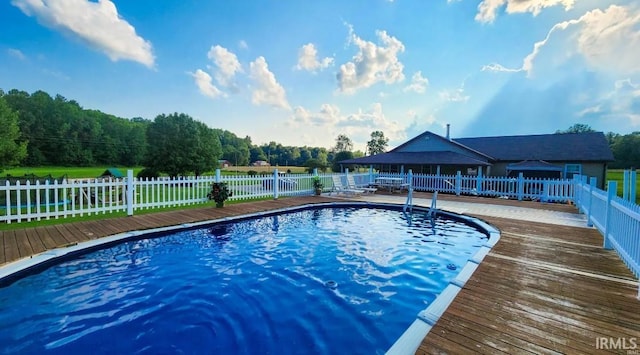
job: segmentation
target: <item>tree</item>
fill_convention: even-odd
[[[590,126],[586,124],[577,123],[563,131],[558,129],[555,133],[557,134],[574,133],[584,133],[595,132],[595,130],[590,127]]]
[[[340,172],[341,170],[340,164],[339,162],[344,160],[353,159],[353,153],[350,151],[342,151],[337,153],[336,153],[333,160],[332,169],[335,172]]]
[[[221,144],[218,137],[213,130],[201,122],[195,122],[198,130],[198,148],[192,156],[192,163],[193,165],[192,170],[196,176],[200,175],[215,168],[218,160],[221,155]]]
[[[317,159],[308,159],[304,164],[304,166],[308,169],[306,169],[309,173],[313,172],[314,169],[317,169],[325,173],[327,166],[321,162]]]
[[[352,151],[353,147],[353,144],[350,138],[343,134],[340,134],[336,139],[336,144],[333,149],[334,153],[343,152],[348,152]]]
[[[385,152],[388,145],[389,139],[385,137],[382,131],[377,130],[371,133],[371,139],[367,143],[367,148],[369,155],[374,155],[379,154]]]
[[[19,164],[21,160],[25,158],[27,154],[27,142],[19,142],[20,132],[18,122],[18,117],[17,113],[11,110],[5,101],[3,97],[0,97],[0,172],[4,170],[4,168],[13,166]]]
[[[149,145],[154,148],[148,150],[145,166],[159,172],[163,172],[173,177],[184,175],[190,172],[201,173],[214,168],[221,154],[219,143],[215,144],[217,138],[213,132],[208,132],[209,128],[185,114],[174,113],[170,115],[159,115],[147,128],[147,138]]]
[[[612,150],[615,158],[615,162],[611,164],[611,168],[636,168],[640,167],[640,132],[635,132],[620,137],[613,143]]]

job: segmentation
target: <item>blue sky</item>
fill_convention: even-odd
[[[598,130],[625,134],[640,130],[640,7],[636,1],[578,0],[371,0],[338,1],[258,0],[234,1],[144,0],[13,0],[0,2],[0,89],[41,90],[75,100],[85,107],[127,118],[140,117],[151,119],[162,113],[183,112],[215,128],[227,129],[242,137],[249,135],[256,145],[273,141],[287,145],[332,147],[338,134],[347,134],[363,152],[372,131],[382,130],[393,147],[427,130],[444,135],[446,123],[450,123],[452,137],[551,133],[582,122]]]

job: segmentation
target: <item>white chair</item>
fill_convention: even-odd
[[[347,187],[353,189],[359,189],[364,191],[364,193],[369,194],[373,194],[376,190],[377,192],[377,188],[373,187],[369,187],[360,185],[360,186],[356,184],[353,176],[351,175],[347,175]]]
[[[337,175],[333,175],[332,177],[333,183],[333,187],[332,192],[336,193],[337,194],[341,194],[353,196],[358,196],[364,193],[365,191],[361,189],[356,189],[345,186],[342,182],[341,176]]]

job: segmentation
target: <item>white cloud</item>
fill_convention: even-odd
[[[340,109],[336,106],[331,104],[323,104],[318,112],[313,112],[300,106],[295,108],[290,122],[295,126],[299,126],[308,127],[310,124],[318,128],[314,129],[319,132],[326,130],[322,135],[329,136],[337,136],[337,134],[347,134],[355,143],[359,143],[363,145],[369,140],[371,132],[375,130],[379,130],[383,131],[386,137],[393,141],[401,140],[406,138],[405,132],[397,122],[388,120],[383,112],[382,103],[374,103],[371,108],[367,110],[359,109],[354,113],[346,115],[341,113]]]
[[[340,114],[340,110],[337,106],[329,104],[322,104],[319,112],[315,113],[308,110],[301,106],[294,107],[294,111],[293,120],[298,123],[305,125],[323,126],[328,125],[334,125],[341,120]]]
[[[328,67],[333,63],[334,59],[329,57],[326,57],[319,61],[317,55],[317,50],[313,43],[309,43],[300,47],[298,58],[298,63],[295,69],[301,70],[305,70],[313,72],[324,69]]]
[[[286,98],[285,90],[277,81],[274,74],[269,70],[268,65],[264,57],[260,56],[255,61],[250,63],[250,76],[256,84],[252,96],[252,103],[256,105],[266,104],[275,107],[289,110],[290,106]]]
[[[525,57],[520,68],[510,69],[496,63],[484,66],[482,70],[515,72],[524,70],[528,76],[532,76],[534,69],[534,64],[543,57],[549,58],[554,57],[546,65],[562,65],[568,60],[577,56],[583,60],[590,70],[596,70],[625,75],[640,71],[640,42],[640,11],[625,7],[613,5],[603,11],[599,9],[589,11],[579,18],[555,24],[544,39],[535,43],[532,52]],[[556,50],[547,49],[551,40],[560,43]]]
[[[17,7],[28,16],[35,16],[41,24],[70,34],[78,38],[92,47],[106,54],[112,61],[129,60],[138,62],[150,68],[154,67],[155,58],[152,52],[152,46],[150,42],[137,35],[135,28],[119,16],[115,5],[110,0],[101,0],[97,2],[81,0],[12,0],[12,4]]]
[[[417,71],[417,72],[413,74],[411,82],[411,84],[407,86],[402,90],[406,92],[409,91],[413,91],[417,93],[424,93],[426,92],[426,88],[428,84],[428,79],[423,77],[421,71]]]
[[[439,92],[439,94],[440,98],[446,101],[453,102],[464,102],[468,101],[470,97],[469,95],[465,95],[464,84],[463,84],[458,88],[454,90],[444,90]]]
[[[481,70],[483,71],[500,72],[519,72],[523,70],[521,69],[517,69],[507,68],[497,63],[490,63],[492,64],[484,65]]]
[[[212,77],[207,73],[199,69],[194,73],[188,73],[193,77],[197,87],[202,94],[211,98],[217,98],[223,96],[227,96],[215,86],[213,85],[212,81]]]
[[[245,50],[249,48],[247,42],[244,40],[240,40],[238,43],[238,47]]]
[[[215,78],[218,84],[225,87],[235,86],[232,81],[237,72],[243,72],[242,67],[235,54],[223,47],[217,45],[211,47],[207,55],[208,58],[215,64],[214,73]]]
[[[506,4],[506,13],[510,14],[519,13],[532,13],[535,17],[545,8],[555,6],[563,6],[565,10],[570,10],[574,5],[576,0],[483,0],[478,6],[478,12],[475,17],[476,22],[491,23],[495,20],[498,10]]]
[[[11,56],[20,60],[26,60],[27,58],[22,51],[13,48],[9,48],[8,50],[7,48],[7,53]]]
[[[337,77],[340,91],[350,94],[355,92],[360,89],[369,87],[377,83],[382,82],[389,84],[395,83],[404,80],[403,65],[398,58],[398,54],[404,52],[405,47],[402,42],[394,37],[390,36],[384,31],[375,31],[381,45],[379,45],[362,39],[356,35],[350,26],[349,43],[358,47],[358,53],[353,57],[351,61],[341,65]]]

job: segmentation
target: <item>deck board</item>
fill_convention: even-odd
[[[594,353],[596,337],[640,337],[640,301],[636,298],[638,290],[637,280],[614,251],[602,249],[602,236],[593,229],[563,226],[494,217],[477,216],[499,228],[502,234],[501,238],[418,348],[417,354],[491,354],[532,353],[536,354],[579,353]],[[113,218],[106,215],[104,220],[58,224],[50,226],[20,229],[0,232],[0,265],[49,249],[87,240],[135,230],[163,227],[283,208],[290,206],[336,201],[326,197],[298,197],[275,200],[230,204],[222,208],[207,207]],[[518,206],[576,213],[574,206],[488,199],[491,203],[502,204],[514,203]],[[444,198],[458,201],[487,203],[487,199],[449,196]]]

